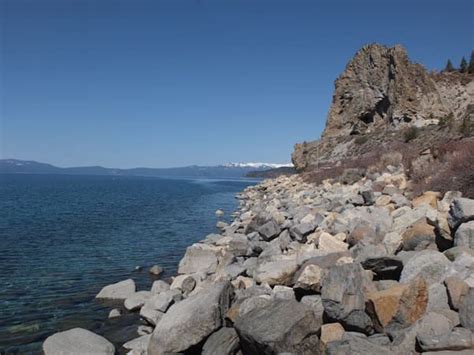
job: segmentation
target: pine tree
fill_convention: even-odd
[[[462,73],[466,73],[468,69],[468,64],[465,58],[463,56],[462,59],[460,63],[460,72]]]
[[[468,68],[468,73],[473,74],[474,74],[474,51],[471,52],[470,62]]]
[[[445,71],[450,72],[454,71],[454,68],[450,59],[448,59],[445,69]]]

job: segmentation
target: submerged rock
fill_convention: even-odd
[[[126,279],[128,280],[121,281],[117,283],[105,286],[96,296],[97,299],[122,300],[126,299],[134,294],[136,289],[135,282],[131,279]]]
[[[149,270],[149,273],[153,275],[158,276],[162,273],[163,273],[164,269],[161,267],[157,265],[152,266]]]
[[[45,355],[56,355],[60,354],[77,355],[91,354],[98,355],[113,355],[115,351],[114,345],[104,338],[94,333],[82,328],[74,328],[69,330],[53,334],[53,335],[47,338],[43,344],[43,350]]]

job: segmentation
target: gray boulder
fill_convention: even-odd
[[[217,268],[218,261],[215,250],[208,246],[208,245],[196,243],[189,247],[188,247],[184,256],[179,263],[178,274],[189,274],[201,272],[210,273],[214,273]]]
[[[459,314],[461,325],[466,328],[474,332],[474,289],[472,286],[467,293],[462,299],[459,308]]]
[[[316,226],[314,224],[304,223],[300,223],[290,228],[290,234],[292,238],[301,242],[305,242],[305,238],[311,233],[315,230]]]
[[[43,351],[45,355],[58,355],[62,354],[75,355],[91,354],[98,355],[113,355],[115,351],[114,345],[104,338],[94,333],[82,328],[75,328],[65,331],[56,333],[46,339],[43,345]]]
[[[234,328],[222,328],[211,335],[206,341],[203,347],[201,355],[234,355],[238,352],[240,348],[238,335]]]
[[[439,351],[448,350],[457,351],[467,349],[474,349],[474,338],[473,334],[469,329],[459,328],[454,328],[453,330],[447,333],[440,336],[436,336],[431,334],[423,334],[417,336],[417,341],[419,346],[424,352],[429,351]]]
[[[126,279],[128,280],[121,281],[117,283],[105,286],[96,296],[97,299],[122,300],[124,300],[131,296],[135,293],[136,289],[135,282],[131,279]]]
[[[447,291],[445,286],[441,283],[436,283],[431,285],[428,289],[428,300],[427,311],[432,311],[449,310],[448,297]]]
[[[425,250],[413,255],[407,262],[402,271],[400,278],[400,282],[404,283],[409,282],[419,276],[425,279],[428,285],[441,282],[448,276],[449,268],[451,263],[445,256],[445,255],[437,251],[431,250]]]
[[[359,336],[353,333],[346,332],[342,340],[332,342],[328,343],[325,354],[330,355],[384,355],[388,355],[393,354],[389,348],[376,344],[372,341],[365,337]]]
[[[287,285],[291,284],[294,273],[297,271],[298,267],[296,260],[292,258],[282,258],[284,257],[273,260],[259,260],[256,268],[253,273],[253,276],[256,281],[260,283],[267,283],[270,285],[274,285],[278,284]]]
[[[129,350],[131,350],[138,354],[140,354],[145,353],[148,347],[149,341],[151,337],[151,334],[147,334],[145,335],[138,337],[140,338],[133,339],[123,344],[123,348]]]
[[[275,238],[279,235],[281,230],[280,229],[279,225],[272,219],[264,224],[258,228],[258,231],[262,237],[264,241],[269,241]]]
[[[312,309],[315,314],[316,318],[319,319],[323,317],[324,309],[324,307],[322,303],[322,299],[320,295],[307,295],[302,297],[300,302],[308,306]]]
[[[457,229],[461,223],[464,223],[469,221],[474,220],[474,200],[466,198],[455,198],[452,202],[450,206],[448,218],[448,222],[450,226],[453,230]]]
[[[133,311],[141,308],[145,303],[152,295],[153,294],[149,291],[138,291],[131,296],[126,299],[124,303],[125,308],[129,311]]]
[[[416,341],[417,337],[432,336],[439,337],[451,331],[454,326],[451,320],[443,315],[433,312],[428,312],[422,318],[417,321],[410,327],[391,334],[394,339],[393,340],[391,348],[394,354],[410,354],[415,352]]]
[[[366,272],[359,263],[350,263],[331,267],[323,279],[321,293],[322,300],[325,312],[330,319],[341,323],[348,330],[354,330],[370,334],[373,330],[373,324],[371,319],[365,311],[367,298],[366,295],[370,290],[375,291],[375,287],[371,282]]]
[[[166,282],[162,280],[156,280],[158,281],[154,281],[152,285],[151,292],[156,294],[161,292],[166,291],[170,289],[170,285]]]
[[[469,221],[471,222],[464,223],[459,226],[455,234],[454,239],[454,246],[468,247],[469,248],[474,249],[474,221]]]
[[[237,234],[233,235],[229,243],[228,250],[235,256],[246,256],[250,255],[252,251],[250,246],[249,241],[245,235],[241,234]]]
[[[244,354],[276,354],[288,352],[288,353],[307,354],[317,354],[319,339],[317,335],[322,323],[322,319],[317,319],[313,310],[309,307],[294,300],[275,300],[237,317],[234,325],[239,335],[242,349]]]
[[[224,316],[229,308],[232,290],[232,285],[228,282],[219,282],[199,292],[180,302],[173,305],[162,318],[157,325],[151,337],[148,349],[148,355],[152,355],[183,352],[200,343],[216,330],[220,328],[224,323]]]

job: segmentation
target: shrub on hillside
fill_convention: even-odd
[[[454,190],[461,191],[465,197],[474,198],[474,140],[460,140],[441,145],[438,150],[437,158],[430,165],[429,169],[425,169],[422,173],[419,172],[417,176],[412,177],[414,183],[413,188],[415,194],[420,194],[426,191],[431,190],[445,192]]]
[[[369,139],[368,136],[364,135],[360,135],[358,136],[354,139],[354,143],[357,145],[361,145],[365,144],[368,140]]]
[[[415,126],[412,126],[405,128],[403,132],[403,138],[405,143],[409,142],[417,138],[420,132],[419,128]]]
[[[383,154],[380,159],[380,164],[382,165],[382,169],[390,165],[393,166],[397,167],[401,165],[403,160],[403,158],[402,154],[398,151],[394,151]]]
[[[467,115],[462,121],[460,126],[459,129],[459,133],[465,137],[469,137],[474,135],[474,120],[469,116],[471,115]]]
[[[446,128],[451,129],[454,125],[455,121],[453,113],[451,112],[450,114],[446,116],[439,119],[439,121],[438,125],[443,128]]]

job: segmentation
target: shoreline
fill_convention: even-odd
[[[304,354],[334,353],[341,350],[352,352],[370,349],[382,354],[414,352],[420,342],[434,333],[437,338],[455,336],[472,339],[464,343],[464,349],[473,349],[472,326],[474,321],[469,313],[474,287],[474,251],[470,247],[469,234],[457,232],[471,227],[470,220],[474,218],[474,200],[464,199],[456,192],[441,195],[431,191],[415,199],[409,192],[409,183],[401,169],[393,169],[345,184],[326,181],[319,185],[304,182],[299,175],[266,180],[245,189],[235,197],[240,201],[231,223],[217,222],[218,234],[211,234],[188,247],[171,282],[155,281],[150,291],[136,291],[134,283],[128,280],[104,287],[97,297],[118,300],[130,311],[140,315],[139,337],[124,344],[125,349],[116,349],[104,338],[94,338],[91,333],[64,332],[51,336],[43,345],[46,355],[59,349],[58,344],[74,347],[86,340],[96,344],[99,353],[108,354],[125,350],[134,355],[186,352],[233,354],[296,352]],[[462,292],[453,306],[451,279],[455,279]]]

